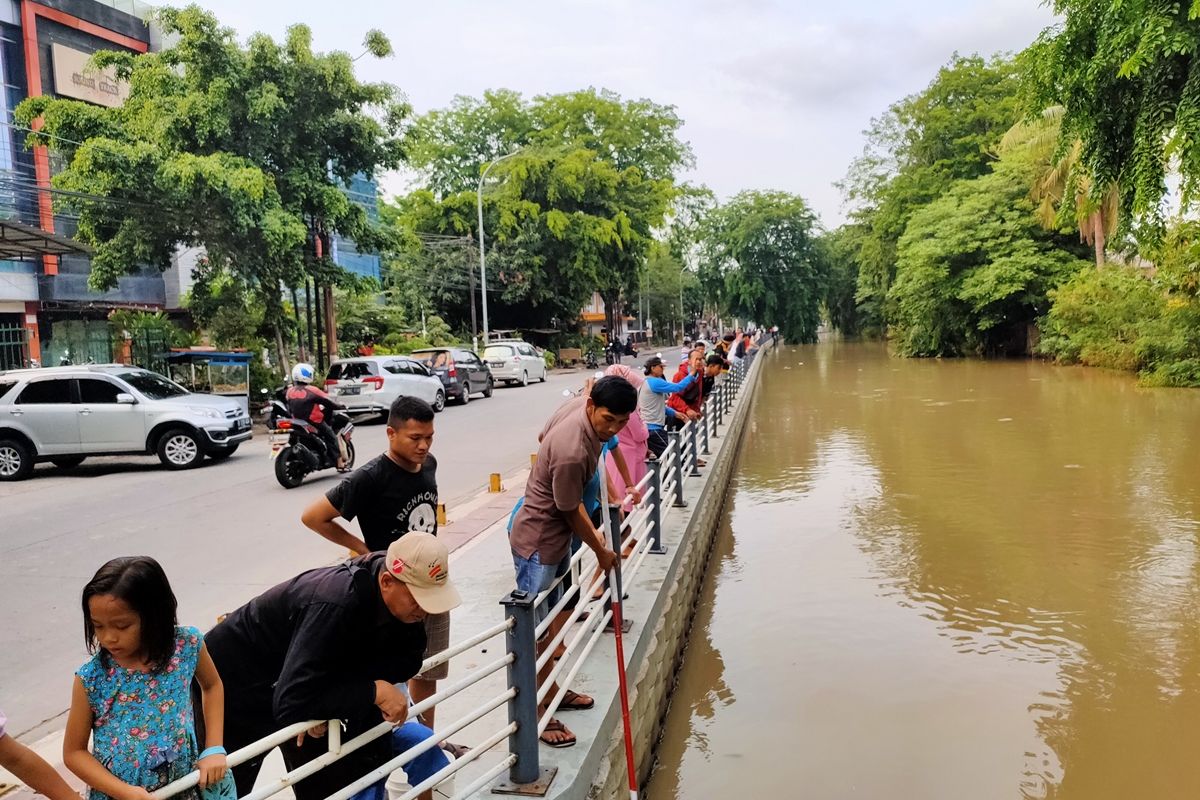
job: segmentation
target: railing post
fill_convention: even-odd
[[[515,622],[506,635],[507,652],[514,657],[507,667],[508,686],[515,690],[515,695],[508,703],[509,721],[516,724],[516,729],[509,737],[509,752],[517,757],[509,772],[509,783],[520,785],[538,783],[543,777],[539,764],[538,717],[536,659],[536,617],[534,611],[536,595],[520,590],[514,590],[501,601],[507,617]]]
[[[685,448],[682,431],[669,431],[668,436],[675,449],[675,496],[672,506],[678,508],[682,508],[687,506],[684,496],[684,461],[686,457]]]
[[[709,431],[712,421],[712,402],[710,397],[702,407],[701,412],[702,454],[706,456],[710,455]]]
[[[667,554],[667,549],[662,544],[662,515],[661,510],[664,499],[662,495],[662,465],[659,460],[646,461],[646,467],[651,476],[649,486],[652,491],[651,502],[649,506],[650,524],[651,553],[659,555]]]
[[[725,381],[722,381],[716,388],[716,398],[714,404],[716,415],[714,433],[714,437],[719,436],[719,427],[723,424],[725,389]]]
[[[688,426],[688,448],[692,455],[692,467],[688,477],[699,477],[701,474],[699,468],[699,451],[697,435],[698,421],[692,421]]]

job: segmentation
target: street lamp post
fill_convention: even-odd
[[[477,194],[478,228],[480,260],[481,299],[483,330],[483,345],[486,350],[489,339],[489,329],[486,270],[483,222],[482,189],[488,173],[496,164],[522,152],[518,150],[491,161],[484,170],[479,181]]]
[[[686,331],[685,326],[684,306],[683,297],[683,275],[687,265],[681,265],[679,284],[680,321],[681,331],[681,340]]]

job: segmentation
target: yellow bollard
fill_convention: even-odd
[[[537,460],[537,453],[530,453],[530,463],[531,469],[536,466]]]
[[[447,525],[446,507],[444,503],[437,504],[436,519],[438,527],[443,527]]]
[[[501,483],[501,477],[500,473],[491,473],[490,476],[489,493],[499,493],[503,491]]]

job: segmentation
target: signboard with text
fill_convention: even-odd
[[[90,54],[59,44],[55,42],[52,46],[52,57],[55,91],[59,95],[110,107],[121,106],[130,93],[127,82],[118,80],[114,69],[99,70],[89,67]]]

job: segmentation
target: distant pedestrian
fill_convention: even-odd
[[[728,372],[730,365],[730,356],[735,343],[735,336],[732,332],[723,336],[721,341],[714,347],[714,352],[725,360],[721,371]]]
[[[390,407],[386,431],[388,446],[386,451],[355,471],[305,509],[301,517],[302,523],[325,538],[359,555],[386,550],[395,541],[411,531],[421,531],[436,535],[439,496],[436,477],[437,461],[431,451],[434,435],[434,411],[426,401],[410,396],[399,396]],[[428,647],[427,658],[449,647],[450,623],[448,614],[430,614],[425,619]],[[413,678],[409,688],[415,702],[421,702],[436,693],[437,681],[448,677],[448,664],[443,664]],[[348,521],[357,520],[363,538],[356,537],[337,521],[339,517]],[[423,723],[434,728],[435,709],[431,708],[422,715]],[[459,745],[442,744],[457,755],[463,750]]]
[[[601,570],[607,572],[618,558],[601,532],[593,525],[583,504],[585,488],[596,471],[602,446],[623,429],[637,405],[637,391],[623,378],[607,376],[595,382],[585,403],[546,430],[525,490],[524,502],[514,516],[510,540],[518,588],[535,596],[548,589],[570,569],[570,542],[573,533],[595,552]],[[574,745],[576,736],[558,719],[552,719],[540,739],[554,748]],[[595,706],[593,698],[568,690],[559,710],[582,710]],[[554,664],[550,658],[538,673],[539,686],[545,683]],[[540,657],[555,633],[554,625],[537,644]],[[546,604],[553,608],[561,594],[561,584],[550,594]],[[546,697],[554,697],[558,690],[552,685],[548,687]],[[544,713],[548,704],[541,703],[538,712]]]
[[[667,405],[667,395],[687,389],[699,376],[693,372],[680,382],[669,382],[663,377],[665,371],[662,359],[656,356],[645,361],[644,373],[646,377],[638,392],[638,409],[648,429],[648,447],[655,457],[660,457],[668,445],[667,433],[667,420],[676,416],[675,410]]]
[[[101,566],[82,591],[85,641],[92,658],[77,671],[63,743],[64,763],[90,787],[89,800],[147,800],[154,791],[198,769],[201,789],[220,783],[226,772],[226,755],[223,743],[224,696],[222,681],[198,629],[177,625],[177,602],[162,567],[150,557],[116,558]],[[200,685],[206,747],[198,753],[191,691],[193,676]],[[196,788],[175,797],[199,799]]]
[[[208,634],[208,645],[229,692],[226,738],[230,749],[241,748],[283,727],[307,720],[342,720],[345,724],[344,742],[384,720],[403,727],[343,757],[293,786],[297,800],[321,800],[392,758],[396,750],[435,736],[430,729],[407,721],[409,702],[402,685],[419,670],[426,650],[425,616],[447,613],[462,602],[451,580],[446,547],[430,533],[410,532],[391,544],[386,553],[371,553],[336,566],[310,570],[272,588],[231,613]],[[323,724],[280,746],[289,771],[327,753]],[[405,767],[414,785],[449,763],[441,749],[434,747]],[[239,797],[251,791],[266,753],[233,768]]]
[[[80,800],[79,796],[53,767],[29,748],[6,733],[7,717],[0,709],[0,767],[10,772],[35,792],[53,800]]]

